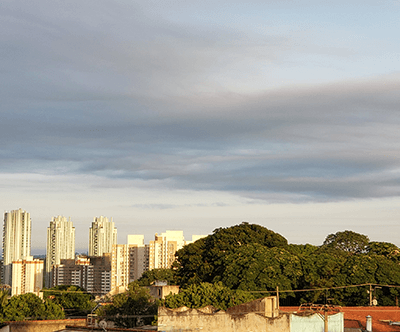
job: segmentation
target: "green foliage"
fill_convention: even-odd
[[[44,295],[46,299],[52,299],[54,303],[58,304],[64,309],[68,316],[84,316],[92,310],[96,305],[93,301],[93,296],[81,288],[77,286],[71,285],[61,285],[50,289],[43,289]]]
[[[149,286],[155,281],[167,281],[168,285],[176,285],[177,283],[176,271],[172,269],[153,269],[144,272],[138,282],[140,286]]]
[[[367,251],[367,247],[369,243],[369,239],[368,236],[351,231],[345,230],[347,231],[339,232],[332,234],[328,235],[323,243],[322,248],[327,249],[331,249],[329,250],[335,249],[351,254],[364,253]]]
[[[384,256],[396,262],[400,262],[400,249],[395,245],[390,243],[384,242],[369,242],[367,250],[369,255],[375,255]]]
[[[396,285],[400,287],[400,249],[393,244],[382,242],[369,242],[368,236],[350,231],[344,231],[328,235],[322,246],[288,244],[283,237],[261,226],[244,223],[233,227],[216,229],[213,234],[181,249],[177,254],[176,267],[180,286],[189,289],[188,285],[200,285],[205,282],[211,284],[217,283],[234,290],[274,291],[278,285],[280,290],[305,289],[320,289],[316,291],[290,293],[280,292],[281,303],[288,305],[297,305],[304,302],[323,303],[327,301],[340,305],[369,305],[369,286],[333,289],[337,287],[365,284]],[[379,304],[395,305],[396,297],[400,297],[400,288],[381,287],[374,291]],[[175,297],[176,305],[192,306],[188,298],[196,304],[211,304],[195,295],[186,295],[186,302],[179,296]]]
[[[173,295],[171,294],[166,297],[163,304],[168,308],[178,308],[184,306],[191,308],[200,308],[209,305],[211,305],[219,309],[225,310],[230,307],[254,300],[256,295],[240,290],[233,290],[225,286],[221,282],[213,284],[207,283],[201,283],[197,285],[190,285],[186,288],[181,290],[178,294]]]
[[[65,318],[65,315],[62,306],[53,302],[52,300],[48,299],[47,298],[44,302],[45,318],[46,319],[61,319]]]
[[[270,248],[257,244],[247,244],[237,249],[230,254],[226,255],[224,262],[225,268],[221,276],[221,280],[223,284],[232,289],[250,290],[275,290],[277,286],[286,290],[297,288],[299,278],[303,275],[300,260],[297,256],[291,254],[283,248]],[[283,298],[286,293],[282,294]]]
[[[106,306],[98,310],[98,315],[112,321],[119,327],[126,328],[130,328],[142,325],[147,325],[151,324],[157,314],[159,304],[157,300],[152,299],[147,288],[138,286],[140,285],[136,281],[129,284],[127,292],[113,296],[113,303]]]
[[[234,252],[238,248],[250,244],[258,244],[270,248],[276,247],[283,248],[287,247],[287,240],[280,235],[264,227],[258,225],[246,223],[227,228],[219,228],[214,230],[213,234],[186,246],[177,252],[177,259],[176,266],[178,269],[178,279],[181,286],[203,282],[208,282],[212,283],[220,281],[226,266],[225,262],[226,256]]]
[[[17,296],[14,296],[9,299],[6,305],[2,308],[3,316],[3,321],[19,321],[29,319],[57,319],[64,318],[64,314],[60,306],[48,300],[44,302],[37,296],[32,293],[28,293]]]
[[[309,244],[302,245],[294,244],[289,244],[286,249],[287,249],[288,252],[299,257],[305,257],[314,253],[320,249],[318,248],[320,247]]]
[[[4,310],[6,306],[8,303],[9,292],[5,290],[1,290],[0,293],[0,322],[4,320]]]

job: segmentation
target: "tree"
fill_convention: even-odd
[[[49,300],[43,302],[39,297],[32,293],[22,294],[23,295],[15,296],[11,297],[6,305],[3,309],[4,319],[6,321],[19,321],[29,319],[57,319],[64,318],[64,314],[62,310],[61,306],[54,303]]]
[[[53,302],[60,305],[66,311],[68,316],[84,316],[94,308],[96,304],[93,301],[93,295],[89,294],[83,289],[77,286],[71,285],[62,285],[47,289],[43,289],[44,294],[46,299],[53,299]]]
[[[149,286],[155,281],[167,281],[168,285],[176,285],[177,283],[176,271],[172,269],[153,269],[144,272],[138,282],[140,286]]]
[[[278,285],[281,290],[289,290],[297,288],[298,282],[303,273],[300,260],[297,256],[291,254],[283,248],[268,248],[259,244],[247,244],[237,249],[230,254],[226,255],[224,260],[225,264],[225,268],[220,278],[224,285],[232,289],[250,290],[254,291],[259,290],[275,290]],[[287,293],[283,293],[281,297],[285,297]]]
[[[383,242],[370,242],[367,248],[368,254],[373,255],[378,255],[387,257],[396,262],[400,262],[400,249],[395,245],[391,243]]]
[[[205,282],[213,283],[219,281],[222,274],[225,268],[225,257],[240,247],[249,244],[258,244],[270,248],[276,247],[283,248],[287,247],[287,240],[280,235],[259,225],[246,223],[226,228],[219,228],[214,230],[213,234],[205,238],[199,240],[192,244],[187,245],[177,252],[177,257],[176,266],[178,270],[178,280],[180,285],[183,286],[194,283]]]
[[[147,288],[139,286],[138,282],[133,282],[128,285],[128,291],[113,297],[113,303],[106,306],[98,310],[98,315],[114,322],[119,327],[126,328],[130,328],[138,326],[151,324],[157,314],[159,302],[151,297]]]
[[[233,290],[225,286],[221,282],[213,284],[207,283],[201,283],[197,285],[190,285],[186,288],[181,290],[178,294],[173,295],[171,294],[166,297],[163,304],[168,308],[178,308],[184,306],[191,308],[200,308],[209,305],[211,305],[218,309],[225,310],[230,307],[254,300],[256,296],[251,293],[240,290]]]
[[[367,247],[369,243],[369,239],[368,236],[351,231],[345,230],[347,231],[339,232],[332,234],[328,235],[325,240],[322,246],[322,249],[334,250],[338,250],[347,253],[352,254],[356,254],[363,253],[367,252]]]
[[[9,292],[6,290],[1,290],[0,293],[0,322],[3,321],[4,316],[4,312],[5,308],[8,303]]]
[[[55,303],[50,299],[46,299],[43,304],[44,304],[45,315],[45,319],[61,319],[65,318],[65,314],[63,309],[62,306]]]

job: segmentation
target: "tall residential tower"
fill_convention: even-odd
[[[92,223],[92,226],[89,231],[89,256],[101,256],[105,253],[111,253],[113,246],[117,244],[117,228],[116,230],[113,220],[109,221],[106,217],[101,216],[99,217],[95,217]]]
[[[75,259],[75,226],[74,228],[71,219],[67,220],[65,217],[59,216],[57,217],[53,217],[47,230],[47,242],[46,265],[46,274],[45,281],[46,287],[52,287],[52,266],[60,263],[62,259]]]
[[[23,260],[30,256],[31,240],[31,222],[30,213],[29,213],[20,209],[18,210],[14,210],[10,212],[5,212],[4,216],[3,235],[3,257],[2,280],[3,284],[12,285],[12,262],[20,259]]]

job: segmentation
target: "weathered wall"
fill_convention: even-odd
[[[179,292],[179,286],[170,285],[162,286],[156,286],[152,285],[147,287],[150,291],[150,295],[155,298],[162,299],[163,299],[170,294],[178,294]]]
[[[226,309],[226,313],[231,314],[241,314],[253,312],[251,313],[257,313],[267,317],[278,317],[279,313],[277,306],[277,301],[275,296],[267,297],[249,302]]]
[[[210,313],[201,310],[185,308],[184,312],[181,307],[177,310],[164,308],[159,308],[158,317],[158,331],[172,332],[179,331],[183,331],[188,332],[192,331],[213,332],[230,332],[234,331],[239,332],[289,332],[289,320],[288,315],[284,315],[278,318],[268,318],[256,313],[234,314],[229,314],[221,310],[215,313]]]
[[[50,320],[34,321],[30,321],[10,322],[9,325],[1,329],[0,332],[4,331],[15,332],[51,332],[63,329],[68,325],[71,326],[82,326],[86,325],[86,319],[66,319],[64,320]]]
[[[324,332],[324,316],[318,313],[308,316],[290,315],[290,332]],[[328,316],[328,332],[344,332],[344,322],[343,313],[340,312],[336,314]]]

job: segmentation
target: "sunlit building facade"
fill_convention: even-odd
[[[101,256],[105,253],[111,253],[113,245],[117,244],[117,230],[113,221],[109,221],[106,217],[101,216],[99,217],[95,217],[92,223],[92,225],[89,231],[89,256]]]
[[[47,241],[46,260],[45,283],[46,287],[51,287],[52,281],[52,266],[60,264],[61,259],[75,259],[75,229],[71,220],[66,218],[62,216],[53,217],[47,230]]]
[[[7,285],[12,286],[12,278],[13,274],[12,269],[13,262],[19,260],[24,260],[30,256],[31,242],[31,222],[30,213],[29,213],[20,209],[4,213],[3,235],[3,256],[2,279],[2,283]]]

